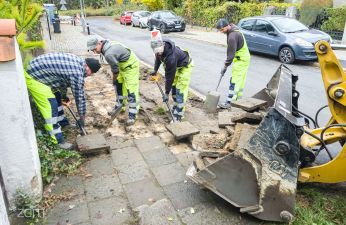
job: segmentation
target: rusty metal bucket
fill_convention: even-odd
[[[299,139],[302,134],[304,121],[295,111],[297,105],[299,94],[295,89],[295,84],[298,79],[287,67],[281,65],[265,88],[255,95],[254,97],[268,101],[268,112],[245,146],[208,165],[201,169],[195,163],[187,170],[187,176],[196,183],[202,185],[218,195],[235,206],[240,208],[241,212],[250,214],[262,220],[275,221],[291,221],[294,217],[294,211],[299,159]]]

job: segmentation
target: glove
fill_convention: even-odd
[[[81,118],[78,120],[78,122],[79,126],[83,128],[85,127],[85,120]]]
[[[149,74],[150,75],[149,80],[152,81],[158,82],[160,78],[159,74],[156,74],[158,73],[154,71]]]
[[[221,74],[223,77],[226,72],[227,70],[227,68],[228,67],[224,66],[221,71]]]
[[[62,105],[66,106],[70,106],[72,102],[71,101],[67,96],[65,99],[62,99]]]
[[[163,96],[163,102],[166,102],[164,103],[168,102],[168,96],[169,95],[165,94]]]

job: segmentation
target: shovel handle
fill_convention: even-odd
[[[173,122],[176,122],[175,118],[172,111],[171,110],[170,106],[167,100],[165,103],[168,109],[168,111],[169,111],[172,118]],[[157,81],[154,83],[156,83],[160,91],[162,96],[164,96],[164,93],[161,87]]]
[[[82,132],[82,135],[85,136],[86,134],[86,132],[84,128],[80,125],[76,116],[72,109],[68,106],[66,104],[66,106],[71,114],[75,120],[78,126]]]
[[[220,76],[218,84],[216,88],[216,92],[217,91],[222,79],[224,75],[224,74],[221,73]]]

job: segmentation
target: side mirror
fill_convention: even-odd
[[[278,36],[278,34],[277,33],[273,31],[269,31],[268,33],[267,31],[268,35],[274,36]]]

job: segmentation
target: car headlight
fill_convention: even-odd
[[[296,41],[296,43],[301,46],[304,47],[313,47],[313,44],[303,39],[299,38],[298,38],[294,40]]]

